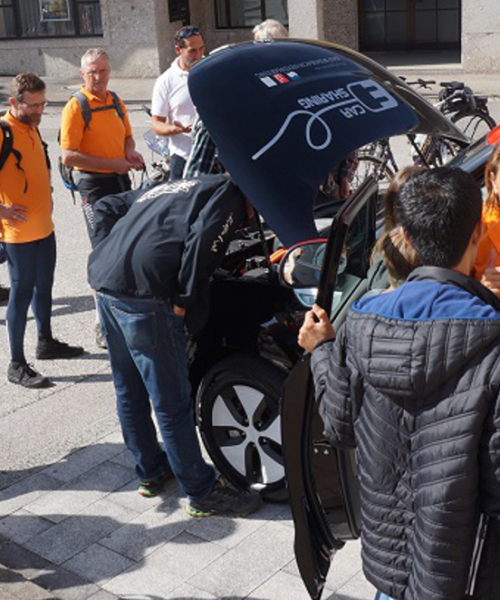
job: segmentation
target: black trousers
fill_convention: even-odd
[[[106,196],[123,192],[131,189],[131,182],[128,175],[106,174],[83,172],[75,172],[74,173],[75,182],[82,200],[82,207],[88,234],[92,247],[94,246],[93,240],[94,220],[94,204],[100,199]]]

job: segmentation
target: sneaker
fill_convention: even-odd
[[[45,388],[52,385],[49,379],[43,376],[39,373],[30,365],[26,363],[19,363],[11,362],[9,366],[7,375],[8,379],[11,383],[18,384],[27,388]]]
[[[150,481],[145,482],[141,482],[138,489],[138,493],[143,497],[152,498],[158,496],[165,488],[167,482],[173,475],[173,474],[169,467],[166,472],[160,476]]]
[[[206,517],[216,514],[230,516],[245,516],[253,512],[258,509],[261,503],[260,497],[257,493],[242,492],[232,487],[220,476],[210,493],[200,500],[189,500],[185,505],[185,509],[189,515],[197,517]]]
[[[8,303],[10,292],[9,288],[6,288],[0,285],[0,305],[4,305]]]
[[[36,358],[40,360],[61,359],[71,358],[79,356],[84,353],[84,349],[79,346],[72,346],[66,343],[60,341],[54,338],[50,339],[39,339],[36,350]]]
[[[107,349],[107,346],[106,339],[102,331],[99,323],[96,323],[95,328],[95,342],[98,347],[103,349]]]

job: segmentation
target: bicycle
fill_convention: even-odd
[[[151,179],[158,181],[168,181],[170,174],[170,163],[168,145],[168,141],[165,137],[156,135],[152,129],[150,129],[143,134],[143,138],[147,146],[151,152],[151,166],[153,170],[151,177]],[[151,110],[147,105],[143,104],[141,108],[147,115],[151,117]],[[154,154],[160,156],[160,160],[154,160]]]
[[[486,97],[474,95],[473,91],[462,82],[453,81],[440,83],[442,89],[439,94],[438,101],[434,106],[450,119],[472,142],[481,137],[496,126],[496,122],[489,113]],[[354,190],[369,175],[374,175],[378,180],[383,193],[399,168],[389,138],[384,138],[360,149],[358,156],[359,163],[353,184]],[[407,139],[413,149],[412,156],[415,165],[427,167],[433,167],[445,165],[456,153],[461,148],[456,144],[448,140],[422,134],[406,134]],[[415,85],[428,90],[437,83],[432,80],[417,79],[416,81],[405,81],[409,85]]]

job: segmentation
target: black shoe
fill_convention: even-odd
[[[52,386],[50,380],[39,373],[30,365],[26,363],[19,363],[11,362],[8,369],[8,380],[12,383],[20,385],[27,388],[44,388]]]
[[[164,489],[167,481],[173,477],[173,474],[170,467],[163,474],[153,480],[141,482],[138,489],[138,492],[141,496],[150,498],[158,496]]]
[[[0,286],[0,305],[4,305],[8,303],[10,292],[9,288],[6,288],[2,286]]]
[[[230,516],[245,516],[253,512],[258,509],[261,503],[260,497],[257,493],[242,492],[237,490],[226,483],[222,477],[219,477],[210,493],[200,500],[195,501],[191,500],[185,504],[185,508],[189,515],[199,517],[206,517],[216,514]]]
[[[50,339],[39,339],[36,350],[36,357],[38,360],[61,359],[76,357],[81,355],[84,353],[84,349],[79,346],[73,346],[66,344],[68,343],[61,342],[54,338]]]

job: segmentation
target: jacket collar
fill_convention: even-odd
[[[478,281],[457,271],[449,269],[432,266],[423,266],[415,269],[406,280],[409,281],[419,281],[426,280],[433,281],[444,284],[454,285],[466,291],[491,306],[496,310],[500,312],[500,299],[492,292]]]

